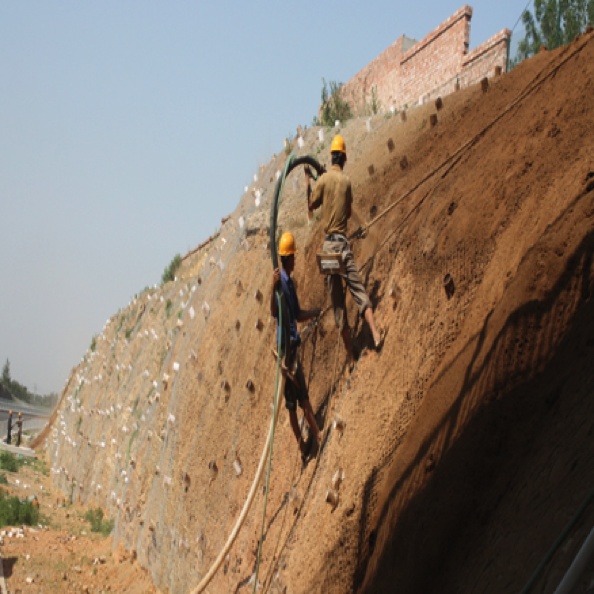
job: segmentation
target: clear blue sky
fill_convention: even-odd
[[[184,253],[212,233],[222,217],[233,211],[257,167],[282,149],[282,140],[300,124],[310,124],[319,103],[321,79],[346,81],[403,34],[419,40],[463,5],[462,0],[427,0],[423,2],[332,1],[289,4],[281,2],[29,1],[0,1],[0,365],[9,357],[13,377],[41,393],[58,390],[106,320],[146,285],[158,283],[163,270],[176,252]],[[471,49],[503,28],[512,28],[526,4],[525,0],[475,1],[471,30]],[[519,24],[514,41],[524,34]]]

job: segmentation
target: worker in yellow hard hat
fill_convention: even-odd
[[[12,410],[10,410],[8,419],[7,424],[7,433],[6,442],[9,446],[11,444],[12,436],[12,426],[13,428],[12,419]]]
[[[20,447],[21,442],[22,438],[22,429],[23,423],[22,414],[20,411],[18,414],[18,419],[16,423],[18,427],[17,440],[17,447]]]
[[[360,315],[364,317],[370,328],[376,350],[380,351],[383,341],[383,333],[378,332],[375,325],[372,305],[368,297],[346,236],[348,220],[351,216],[353,199],[351,180],[342,172],[347,159],[346,144],[342,136],[336,135],[330,145],[332,165],[329,171],[321,175],[308,202],[310,212],[323,205],[324,228],[326,235],[323,246],[323,253],[340,253],[347,273],[339,275],[328,275],[328,285],[334,311],[336,325],[340,328],[348,359],[349,372],[354,369],[355,359],[351,344],[350,333],[345,305],[345,294],[342,279],[344,279],[358,308]]]
[[[301,338],[297,330],[297,322],[303,322],[319,316],[321,312],[320,308],[302,311],[291,276],[295,265],[295,255],[298,253],[293,235],[287,232],[282,235],[279,248],[282,270],[276,269],[273,273],[270,307],[271,315],[277,320],[277,345],[280,337],[282,355],[285,351],[286,340],[290,340],[290,360],[285,359],[285,365],[292,373],[297,383],[293,382],[292,378],[287,378],[285,385],[285,406],[289,411],[291,427],[298,442],[304,463],[310,454],[313,440],[309,439],[305,442],[302,438],[297,416],[297,402],[302,409],[306,420],[314,435],[316,441],[320,444],[320,434],[306,389],[305,381],[299,359],[299,347],[301,343]],[[279,326],[279,305],[275,296],[275,289],[280,284],[284,295],[289,322],[289,336],[285,337],[284,333]]]

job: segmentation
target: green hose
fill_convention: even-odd
[[[255,594],[258,583],[259,566],[264,533],[267,503],[269,489],[271,465],[272,459],[275,428],[276,424],[278,401],[278,386],[280,365],[282,337],[284,332],[283,323],[283,311],[286,306],[282,290],[277,287],[275,291],[275,297],[278,303],[279,317],[278,326],[280,330],[278,334],[277,345],[277,358],[273,412],[273,421],[271,431],[271,435],[264,502],[260,536],[256,563],[256,567],[254,579],[253,594]],[[274,204],[276,197],[276,203],[271,207],[274,213],[274,225],[271,225],[270,231],[271,251],[274,269],[278,268],[278,260],[276,256],[276,220],[286,177],[291,170],[290,166],[295,156],[291,154],[285,166],[283,174],[277,186],[277,194],[273,199]]]
[[[274,437],[276,421],[276,417],[278,404],[278,387],[280,363],[281,345],[281,331],[278,335],[277,354],[277,360],[275,386],[275,394],[273,410],[273,421],[271,431],[271,436],[267,471],[266,486],[260,537],[259,541],[253,590],[253,594],[255,594],[257,588],[261,550],[262,546],[265,524],[267,501],[269,489],[270,474],[273,450]],[[282,328],[282,308],[279,307],[279,328]],[[276,290],[277,298],[280,291]]]

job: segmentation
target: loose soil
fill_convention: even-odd
[[[0,539],[3,570],[8,592],[16,594],[30,592],[85,592],[94,593],[105,592],[158,593],[146,571],[121,547],[112,552],[113,539],[91,531],[91,526],[83,517],[87,509],[79,504],[70,505],[65,497],[51,488],[49,476],[39,471],[41,467],[30,461],[14,473],[7,472],[8,487],[1,487],[13,495],[24,498],[33,494],[37,496],[40,508],[40,524],[36,526],[8,526],[1,528],[8,534]],[[23,538],[16,537],[19,528],[23,528]],[[14,537],[7,536],[12,532]]]

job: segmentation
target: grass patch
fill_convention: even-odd
[[[131,451],[133,443],[137,437],[139,432],[138,428],[132,432],[127,448],[126,459],[126,466],[128,465],[130,458]]]
[[[1,473],[0,474],[0,484],[4,485],[8,485],[8,481],[5,473],[3,472]]]
[[[114,520],[104,520],[104,513],[102,508],[98,507],[95,509],[90,509],[84,514],[84,518],[91,524],[91,532],[101,533],[104,536],[109,536],[114,526]]]
[[[175,274],[180,266],[182,262],[181,256],[178,252],[172,260],[169,265],[165,269],[162,276],[162,282],[166,283],[175,279]]]
[[[3,450],[0,454],[0,469],[11,472],[17,472],[24,463],[24,459],[18,459],[11,453]]]
[[[45,476],[49,476],[50,472],[45,459],[36,459],[31,462],[32,469],[40,473]]]
[[[36,525],[39,521],[39,506],[33,506],[32,502],[22,501],[16,496],[11,496],[4,490],[0,490],[0,527],[9,526],[15,526],[23,524],[28,525]]]
[[[135,429],[131,435],[128,446],[127,451],[128,457],[130,454],[133,443],[137,437],[139,432],[138,429]]]

